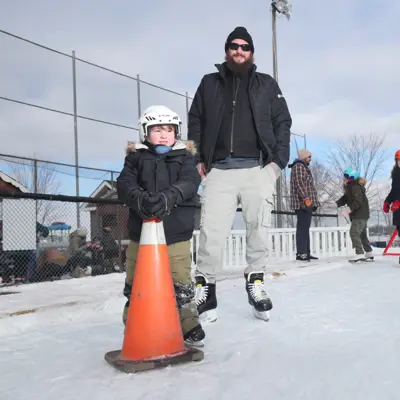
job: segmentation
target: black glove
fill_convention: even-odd
[[[172,210],[176,205],[177,201],[177,195],[173,190],[167,189],[150,195],[150,200],[153,204],[147,209],[153,216],[157,218],[162,219],[167,215],[169,215]]]
[[[139,189],[137,190],[136,190],[131,193],[128,206],[134,210],[135,210],[138,215],[144,220],[150,219],[152,215],[151,214],[146,206],[149,197],[149,193],[140,189]]]

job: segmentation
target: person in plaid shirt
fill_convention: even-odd
[[[318,258],[310,255],[310,237],[309,233],[312,217],[312,212],[316,210],[320,205],[309,165],[313,156],[307,149],[298,150],[298,157],[293,163],[288,166],[291,170],[290,186],[291,192],[290,200],[291,208],[297,213],[296,242],[297,251],[296,260],[303,261],[308,261]]]

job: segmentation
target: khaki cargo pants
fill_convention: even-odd
[[[367,229],[368,219],[352,219],[351,223],[350,232],[350,236],[352,243],[352,245],[355,250],[357,255],[360,254],[364,254],[364,252],[371,252],[372,250],[369,240],[367,236]]]
[[[183,336],[199,324],[199,319],[196,305],[194,301],[194,285],[191,278],[191,264],[190,241],[183,241],[168,246],[168,251],[172,274],[180,317]],[[130,297],[132,289],[136,263],[139,246],[138,242],[131,241],[126,252],[126,276],[124,294],[128,299],[123,311],[123,322],[126,326]]]

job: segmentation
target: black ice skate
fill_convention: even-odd
[[[196,283],[195,296],[195,302],[199,313],[200,321],[204,324],[211,322],[217,321],[217,315],[216,310],[217,306],[216,291],[216,284],[208,283],[206,278],[202,275],[197,275],[195,278]]]
[[[310,257],[306,254],[297,254],[296,257],[296,261],[307,262],[309,262],[310,261]]]
[[[261,319],[265,321],[269,321],[269,310],[273,309],[273,304],[266,291],[264,284],[264,272],[252,272],[246,275],[245,274],[246,284],[246,289],[248,296],[248,301],[253,309],[253,313],[256,318]]]
[[[184,340],[187,345],[195,347],[204,347],[204,343],[203,341],[205,337],[205,333],[200,324],[194,328],[190,331],[184,335]]]

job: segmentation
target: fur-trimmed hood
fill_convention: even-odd
[[[191,154],[196,155],[197,151],[196,145],[195,145],[194,141],[187,141],[179,140],[172,146],[172,150],[184,150],[184,149],[188,150]],[[137,143],[133,141],[128,141],[126,148],[125,146],[125,151],[127,155],[135,152],[142,149],[149,149],[149,148],[146,144],[142,143]]]
[[[347,184],[343,184],[343,188],[346,189],[347,186],[355,184],[359,184],[361,186],[365,187],[367,180],[365,178],[361,177],[358,178],[358,179],[350,181]]]
[[[359,180],[357,180],[360,185],[365,186],[367,182],[367,180],[365,178],[361,177],[359,178],[357,179]]]

